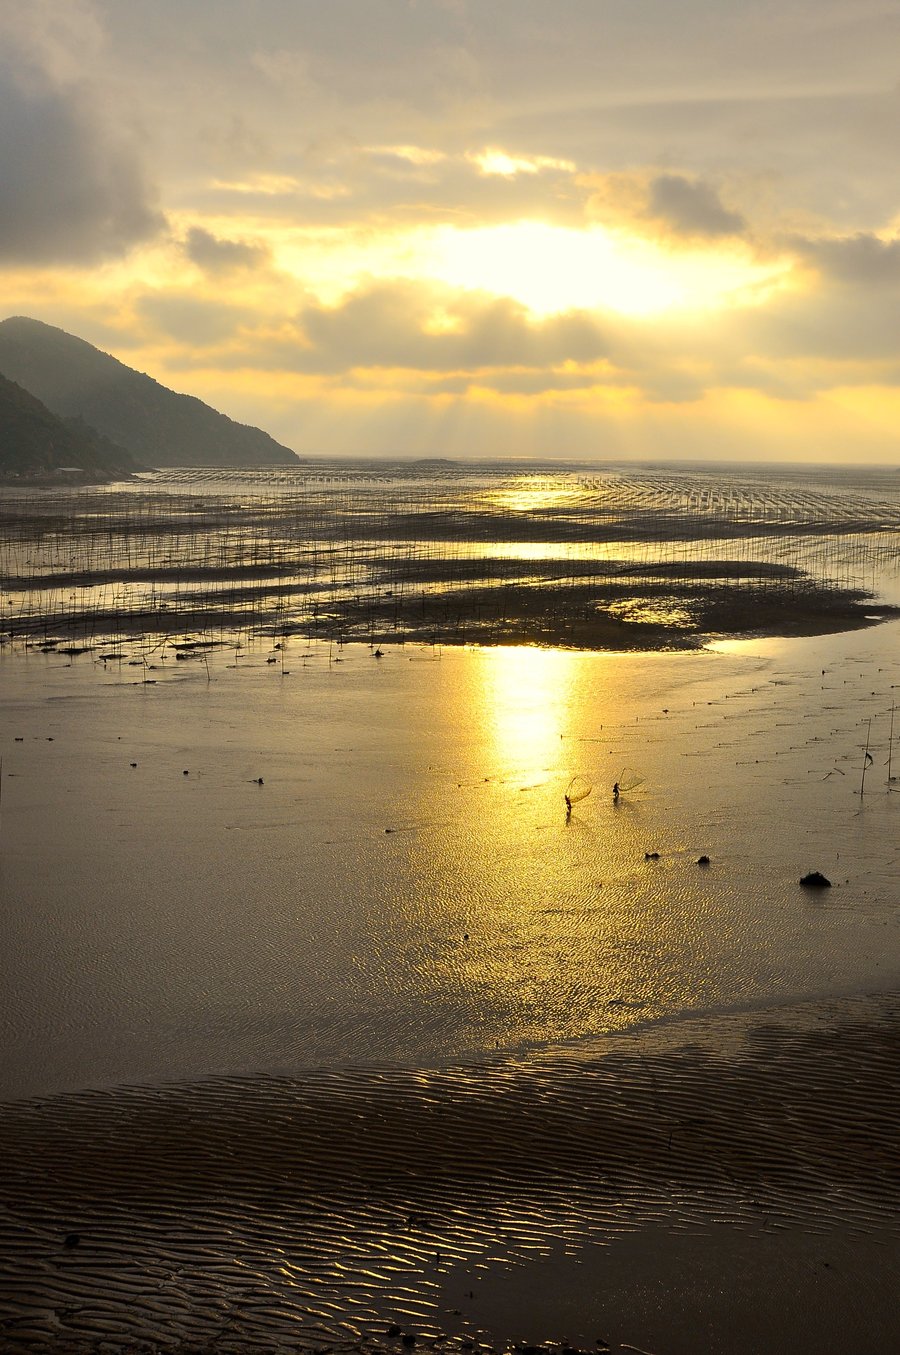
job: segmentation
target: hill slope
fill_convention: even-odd
[[[79,421],[65,421],[53,414],[41,401],[17,384],[0,375],[0,479],[12,477],[38,478],[57,475],[63,468],[81,471],[80,479],[111,479],[141,469],[125,451]]]
[[[296,455],[259,429],[235,422],[195,398],[174,392],[65,331],[26,317],[12,317],[0,323],[0,372],[29,391],[58,415],[82,419],[148,466],[296,464]]]

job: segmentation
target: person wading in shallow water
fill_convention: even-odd
[[[567,793],[564,798],[566,809],[566,822],[570,821],[572,810],[572,801]]]
[[[618,801],[620,793],[620,789],[619,782],[617,781],[613,784],[612,793],[612,797],[614,802]]]

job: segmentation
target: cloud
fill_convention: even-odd
[[[296,352],[295,361],[303,370],[336,371],[369,366],[418,370],[467,371],[515,366],[536,367],[570,361],[592,361],[605,355],[606,342],[596,319],[577,311],[536,322],[525,308],[510,299],[441,289],[401,281],[377,284],[356,293],[337,306],[307,305],[296,318],[306,346]]]
[[[304,295],[299,284],[277,274],[253,274],[249,279],[264,290],[243,289],[228,299],[174,287],[144,292],[131,300],[130,315],[149,345],[166,339],[172,362],[183,368],[299,373],[345,378],[351,373],[370,373],[377,383],[399,379],[399,373],[461,377],[465,383],[493,372],[526,372],[546,375],[555,386],[582,385],[584,380],[559,379],[553,372],[565,364],[585,365],[604,361],[610,344],[603,323],[586,312],[572,311],[538,320],[514,300],[399,278],[362,285],[337,304],[328,305]]]
[[[35,26],[35,15],[47,17],[55,7],[38,4],[28,21],[18,26],[6,15],[0,29],[3,52],[0,69],[0,260],[8,262],[84,264],[121,253],[161,231],[165,223],[144,174],[137,137],[121,122],[107,117],[95,93],[71,70],[57,41],[44,41],[44,30]]]
[[[813,264],[827,279],[843,285],[880,288],[896,286],[900,281],[900,239],[894,238],[886,240],[872,233],[858,233],[849,237],[805,239],[795,237],[791,242],[801,257]]]
[[[389,161],[400,161],[404,164],[413,165],[417,168],[427,165],[436,165],[447,159],[445,151],[432,149],[428,146],[397,145],[399,146],[365,146],[366,152],[372,156],[376,156]]]
[[[145,5],[92,0],[0,0],[0,255],[9,307],[60,324],[117,351],[103,324],[140,366],[192,373],[185,385],[243,392],[256,422],[268,423],[265,400],[309,401],[325,447],[340,449],[342,399],[361,411],[357,447],[376,449],[365,420],[377,401],[403,403],[411,423],[431,407],[452,408],[461,446],[469,412],[491,410],[491,434],[579,401],[586,443],[613,408],[661,433],[655,447],[665,455],[666,411],[683,424],[710,401],[737,391],[722,429],[746,438],[745,411],[765,400],[801,425],[797,405],[867,382],[896,383],[900,360],[896,307],[900,243],[884,226],[896,221],[900,96],[894,66],[900,16],[887,0],[785,0],[765,13],[735,0],[649,0],[640,8],[620,0],[495,0],[339,0],[249,4],[241,0],[157,0]],[[498,225],[519,241],[525,276],[548,281],[551,303],[576,308],[548,317],[550,305],[520,306],[508,246],[458,268],[443,263],[447,237],[472,240]],[[71,266],[113,258],[162,229],[151,177],[172,214],[173,233],[116,267],[74,271]],[[527,229],[565,227],[542,249],[527,247]],[[380,435],[389,447],[399,424],[385,413]],[[612,241],[608,277],[597,249],[605,236]],[[657,310],[651,320],[637,316],[640,295]]]
[[[747,224],[739,214],[729,211],[723,206],[715,189],[701,180],[693,180],[679,174],[661,174],[650,180],[647,211],[650,216],[663,223],[670,230],[677,235],[714,237],[740,234]]]
[[[536,175],[547,170],[562,171],[569,174],[574,173],[577,167],[572,161],[539,155],[535,156],[512,155],[502,149],[494,147],[477,152],[468,152],[465,158],[476,166],[481,174],[486,176],[493,175],[510,178],[520,174]]]
[[[256,170],[210,176],[193,190],[191,214],[221,219],[241,215],[284,228],[323,226],[351,229],[361,223],[384,232],[389,221],[396,228],[445,223],[488,224],[530,219],[577,225],[583,223],[585,191],[575,183],[572,163],[521,153],[498,162],[505,171],[482,172],[480,150],[449,154],[433,146],[397,144],[335,145],[324,152],[297,158],[290,173]]]
[[[254,309],[192,294],[173,292],[152,293],[139,298],[134,305],[135,314],[149,330],[154,338],[162,337],[179,345],[188,345],[195,350],[210,349],[233,342],[243,326],[252,327],[259,319]]]
[[[477,383],[501,394],[522,395],[541,395],[549,392],[572,391],[587,391],[610,384],[620,384],[610,367],[591,365],[573,370],[523,369],[514,368],[483,374]],[[471,377],[467,384],[470,388],[473,383]]]
[[[252,269],[267,263],[270,258],[270,252],[266,246],[261,244],[220,238],[203,228],[195,226],[189,230],[184,245],[186,255],[195,265],[210,273],[222,273],[240,269]]]
[[[748,223],[742,215],[725,207],[715,186],[703,178],[682,173],[655,171],[647,169],[603,174],[579,175],[578,184],[591,193],[586,206],[589,217],[614,227],[622,227],[632,233],[687,241],[706,241],[742,235],[748,230]]]
[[[420,3],[414,7],[391,0],[315,0],[247,5],[246,0],[153,0],[153,4],[98,4],[108,40],[103,63],[143,105],[157,142],[158,162],[182,186],[207,182],[212,167],[222,179],[239,179],[260,169],[306,182],[320,170],[323,147],[422,147],[435,156],[459,157],[497,146],[512,164],[577,164],[583,172],[607,173],[645,164],[690,182],[714,183],[745,170],[779,179],[781,195],[805,210],[838,212],[846,229],[864,228],[872,218],[857,215],[874,201],[893,201],[900,146],[893,132],[898,107],[895,66],[897,16],[883,0],[788,0],[760,18],[755,6],[722,0],[646,0],[643,6],[568,0],[549,8],[544,0],[496,0],[495,5]],[[533,201],[548,195],[543,172],[519,171],[478,177],[530,182]],[[318,209],[346,220],[359,205],[356,173],[345,204]],[[373,208],[401,205],[382,186],[366,185]],[[688,213],[696,225],[711,221],[695,200]],[[685,215],[661,184],[662,208]],[[82,0],[61,0],[58,11],[87,9]],[[16,8],[29,12],[47,0],[29,0]],[[439,205],[452,211],[452,183]],[[742,210],[726,200],[722,212]]]

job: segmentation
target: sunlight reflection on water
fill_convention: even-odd
[[[363,645],[345,648],[339,666],[328,646],[290,643],[285,675],[262,651],[210,653],[209,664],[160,656],[149,688],[127,666],[1,650],[7,722],[23,741],[5,745],[2,883],[8,901],[2,968],[8,1082],[17,1091],[170,1077],[389,1061],[418,1065],[578,1037],[691,1011],[881,985],[889,980],[896,856],[892,795],[874,774],[863,807],[856,792],[865,722],[872,719],[872,751],[884,771],[895,624],[869,632],[779,644],[748,642],[735,654],[601,655],[525,648],[464,650],[394,649],[376,663]],[[813,867],[836,879],[828,897],[807,898],[796,882]],[[594,784],[566,821],[564,794],[574,774]],[[644,783],[614,802],[610,790],[627,768]]]

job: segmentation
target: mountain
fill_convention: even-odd
[[[14,382],[0,375],[0,479],[19,478],[36,479],[69,477],[76,480],[105,480],[117,478],[141,469],[125,451],[77,420],[64,420],[53,414],[41,401]]]
[[[196,398],[174,392],[65,331],[30,318],[13,317],[0,322],[0,372],[27,389],[59,416],[79,418],[125,449],[146,466],[201,465],[238,466],[272,464],[296,464],[296,455],[260,429],[234,422]]]

